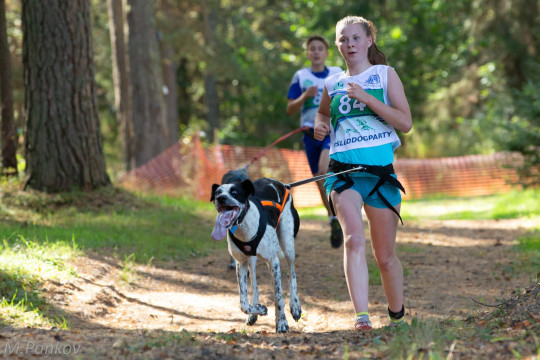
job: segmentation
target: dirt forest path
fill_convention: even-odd
[[[227,251],[217,251],[205,257],[154,266],[136,266],[134,283],[127,285],[121,281],[122,269],[118,261],[93,253],[74,262],[78,277],[67,283],[50,282],[46,284],[46,295],[54,306],[70,314],[71,330],[27,329],[4,328],[0,330],[0,351],[20,340],[25,348],[31,342],[42,346],[42,356],[71,358],[78,345],[77,357],[99,359],[110,358],[241,359],[330,358],[343,359],[343,340],[361,341],[361,335],[351,331],[354,316],[343,273],[343,248],[331,249],[328,238],[329,226],[323,221],[303,220],[296,243],[297,251],[296,266],[300,299],[304,316],[297,324],[287,312],[291,332],[282,336],[274,333],[274,313],[269,273],[265,265],[259,262],[257,275],[261,292],[261,303],[268,307],[269,313],[250,328],[245,325],[245,316],[240,310],[235,272],[227,270],[229,259]],[[409,221],[399,229],[397,249],[405,271],[405,303],[408,318],[465,318],[481,307],[473,299],[491,303],[530,283],[528,274],[509,274],[508,269],[515,256],[509,246],[532,224],[515,220],[494,221]],[[381,285],[371,285],[370,290],[370,311],[374,328],[386,325],[386,302]],[[46,344],[65,345],[53,355],[45,353]],[[226,335],[242,333],[244,341],[240,343]],[[224,333],[222,336],[209,336],[208,332]],[[27,358],[20,349],[18,358]]]

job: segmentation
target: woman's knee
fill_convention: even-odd
[[[376,254],[375,257],[376,262],[378,267],[380,271],[384,272],[385,271],[390,270],[397,264],[399,264],[399,260],[397,257],[395,253],[388,253],[384,254]]]
[[[344,234],[344,245],[347,251],[354,252],[365,251],[365,246],[366,242],[365,238],[366,237],[361,234]]]

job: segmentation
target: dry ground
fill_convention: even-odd
[[[261,317],[252,328],[245,325],[245,316],[240,310],[235,272],[227,270],[229,258],[226,252],[216,252],[207,257],[190,259],[180,263],[168,263],[135,267],[133,282],[129,285],[121,281],[122,269],[116,260],[96,253],[90,253],[74,262],[78,277],[67,283],[45,283],[45,294],[55,307],[69,314],[70,330],[0,328],[0,353],[7,358],[31,358],[35,357],[117,359],[125,358],[230,359],[343,359],[346,351],[350,358],[378,358],[376,354],[362,354],[361,349],[372,342],[372,335],[352,332],[354,313],[347,292],[343,270],[343,249],[331,249],[328,238],[329,225],[320,221],[303,220],[297,242],[296,268],[304,316],[297,324],[288,316],[291,333],[275,335],[269,271],[260,261],[257,275],[261,289],[261,302],[269,308],[269,316]],[[509,295],[517,288],[530,285],[529,275],[508,272],[515,255],[510,248],[520,234],[533,224],[515,220],[495,221],[408,221],[398,234],[398,253],[405,270],[405,302],[407,318],[463,319],[478,312],[492,310],[473,301],[492,304]],[[370,311],[375,328],[386,325],[386,302],[381,285],[371,285],[370,290]],[[463,359],[481,357],[492,352],[499,358],[513,358],[510,350],[489,348],[492,344],[472,352],[458,343],[453,350],[453,358]],[[12,351],[17,343],[19,351]]]

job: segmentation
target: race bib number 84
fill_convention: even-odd
[[[359,109],[360,112],[363,111],[366,106],[364,103],[359,102],[355,99],[351,106],[351,99],[346,95],[342,96],[339,100],[340,104],[338,108],[340,113],[343,114],[348,114],[352,111],[350,110]]]
[[[365,104],[355,99],[351,99],[346,95],[337,95],[332,99],[331,104],[331,110],[332,114],[336,114],[337,118],[346,117],[361,116],[359,115],[373,114],[370,108]]]
[[[331,105],[331,111],[338,119],[344,117],[352,117],[366,115],[375,115],[375,113],[365,104],[355,99],[352,99],[347,96],[347,94],[341,93],[342,94],[337,94],[332,98]],[[382,89],[367,89],[366,91],[371,95],[378,99],[379,101],[384,102]]]

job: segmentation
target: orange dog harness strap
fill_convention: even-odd
[[[280,204],[270,200],[265,200],[261,201],[261,203],[267,210],[269,206],[272,210],[277,209],[278,211],[276,215],[277,215],[277,220],[276,218],[274,227],[277,227],[279,223],[282,211],[289,196],[289,192],[287,188],[286,187],[283,202]],[[276,211],[270,211],[273,213],[276,213]]]

